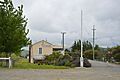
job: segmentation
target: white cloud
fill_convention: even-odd
[[[67,32],[66,37],[66,45],[71,45],[74,40],[80,39],[80,12],[82,8],[84,14],[83,15],[84,39],[92,41],[92,25],[95,25],[96,27],[96,44],[98,44],[102,46],[110,46],[114,45],[112,44],[114,42],[115,44],[120,38],[120,37],[114,38],[114,39],[112,43],[111,41],[110,36],[116,36],[120,35],[120,31],[119,33],[120,27],[120,15],[119,17],[120,11],[119,7],[120,1],[120,0],[33,0],[14,0],[15,5],[22,4],[24,5],[25,14],[28,18],[28,26],[26,26],[30,29],[30,33],[29,35],[31,39],[35,42],[46,38],[51,42],[53,43],[60,44],[61,34],[60,32],[62,31],[66,31]],[[106,36],[106,39],[103,37]],[[120,43],[116,43],[118,44],[120,44]],[[107,45],[106,43],[107,41]]]

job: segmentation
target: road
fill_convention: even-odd
[[[92,67],[90,68],[82,68],[66,69],[40,69],[42,70],[38,69],[40,70],[36,69],[27,69],[29,70],[25,69],[0,69],[0,80],[120,80],[120,65],[118,65],[107,63],[95,61],[89,61],[92,63]]]

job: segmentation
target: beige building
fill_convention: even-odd
[[[43,40],[41,41],[40,41],[30,46],[29,51],[29,59],[30,63],[33,63],[33,60],[36,59],[40,59],[44,58],[44,55],[49,55],[53,53],[53,51],[61,51],[63,49],[62,46],[56,45],[54,45],[44,40]]]

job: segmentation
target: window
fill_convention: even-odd
[[[42,54],[42,48],[39,48],[39,54]]]

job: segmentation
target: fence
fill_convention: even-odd
[[[12,62],[10,57],[8,58],[0,58],[0,60],[9,60],[9,68],[13,67],[12,66]]]

